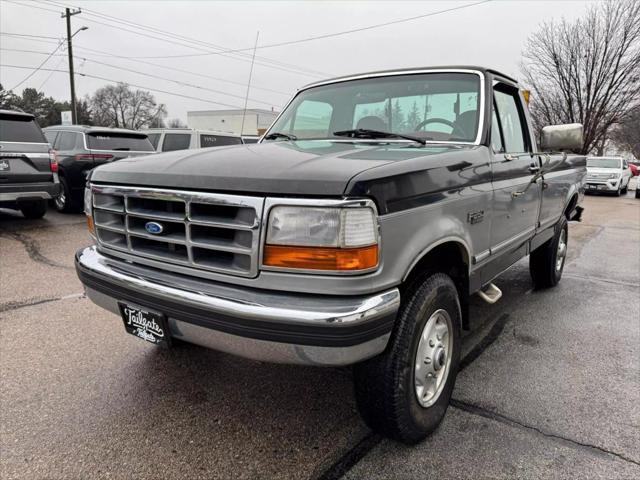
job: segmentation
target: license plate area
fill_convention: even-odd
[[[120,302],[119,306],[125,329],[128,333],[133,335],[157,346],[170,347],[170,341],[167,318],[164,314],[150,310],[145,307]]]

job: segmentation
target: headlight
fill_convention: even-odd
[[[375,212],[369,207],[313,207],[277,206],[270,211],[263,262],[265,266],[295,269],[337,271],[354,271],[371,269],[378,265],[378,236]]]
[[[620,178],[620,175],[619,174],[611,173],[613,174],[609,174],[609,179],[616,179]]]

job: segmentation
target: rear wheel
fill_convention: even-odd
[[[548,288],[557,285],[561,278],[566,258],[568,241],[568,223],[564,214],[556,225],[554,237],[540,246],[530,254],[530,273],[534,284],[534,288],[539,289]]]
[[[60,193],[55,197],[54,202],[55,208],[60,212],[64,213],[79,212],[81,208],[78,201],[74,197],[73,193],[69,187],[68,183],[64,177],[60,177]]]
[[[46,200],[36,200],[34,201],[27,202],[19,204],[19,208],[25,218],[30,219],[38,219],[43,217],[46,213],[47,207]]]
[[[364,420],[374,431],[391,438],[410,444],[420,441],[437,428],[447,409],[453,389],[459,364],[461,312],[456,288],[450,277],[439,272],[425,278],[408,291],[400,311],[386,351],[379,356],[354,366],[354,381],[357,405]]]

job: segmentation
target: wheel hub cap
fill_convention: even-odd
[[[451,316],[444,310],[440,309],[433,313],[424,325],[417,348],[415,362],[414,381],[416,398],[421,406],[428,407],[435,403],[443,390],[450,368],[451,351],[453,346],[452,330],[453,331]]]

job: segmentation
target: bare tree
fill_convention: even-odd
[[[617,124],[624,122],[634,108],[640,104],[640,3],[636,0],[605,1],[589,8],[585,16],[574,22],[564,20],[544,23],[539,31],[528,39],[523,56],[522,70],[526,83],[532,91],[532,102],[530,108],[535,126],[539,132],[543,125],[575,122],[584,124],[584,141],[582,153],[597,152],[601,154],[607,139]]]
[[[632,153],[636,159],[640,159],[640,106],[638,106],[627,116],[625,120],[620,123],[613,131],[611,137],[617,146]]]
[[[120,82],[117,86],[110,85],[97,90],[91,98],[91,104],[94,120],[97,125],[135,129],[158,124],[166,114],[166,107],[162,104],[158,104],[150,92],[142,90],[133,90],[127,85]]]

